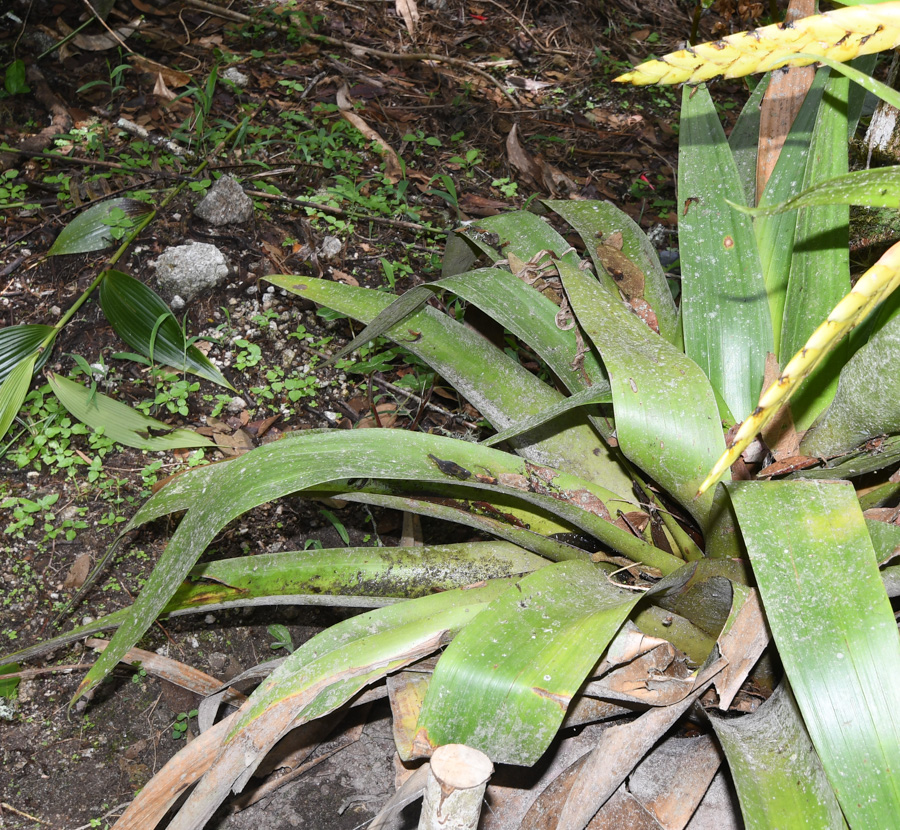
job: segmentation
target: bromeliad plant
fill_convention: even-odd
[[[325,602],[373,609],[322,632],[289,655],[234,714],[205,730],[144,789],[116,827],[153,827],[185,788],[197,784],[169,827],[201,828],[231,789],[240,789],[283,734],[352,702],[367,686],[391,695],[399,754],[406,761],[429,756],[438,745],[461,742],[481,749],[496,763],[534,765],[562,727],[629,713],[630,721],[603,733],[595,749],[562,774],[519,821],[522,827],[584,828],[662,737],[701,697],[751,827],[887,827],[900,812],[900,642],[886,587],[895,585],[894,569],[879,570],[900,541],[900,528],[863,515],[898,496],[891,468],[900,458],[900,315],[893,299],[869,315],[900,279],[896,247],[850,287],[846,203],[898,198],[846,172],[846,146],[859,107],[843,74],[821,69],[758,207],[746,143],[762,87],[745,110],[729,146],[704,87],[683,90],[679,171],[681,302],[677,308],[653,248],[631,219],[608,203],[545,201],[554,223],[528,212],[488,218],[449,240],[441,281],[414,289],[393,302],[382,293],[306,277],[270,276],[279,287],[368,324],[357,343],[383,332],[427,362],[477,407],[497,432],[483,444],[400,430],[314,431],[261,447],[237,459],[185,473],[152,497],[129,522],[126,532],[167,514],[185,513],[136,604],[51,642],[51,647],[111,626],[119,629],[79,687],[78,696],[97,686],[158,616],[262,602]],[[233,518],[288,493],[376,504],[460,522],[499,540],[451,546],[294,552],[194,565],[215,536]],[[473,331],[425,302],[446,291],[492,316],[542,358],[554,381],[546,383]],[[751,455],[729,470],[739,444],[721,462],[736,414],[751,413],[737,436],[744,442],[793,393],[791,405],[762,436],[777,462],[756,479]],[[707,768],[708,777],[680,790],[680,808],[695,809],[719,763],[687,758],[681,769]],[[724,716],[748,680],[767,700],[753,715]],[[562,223],[581,238],[582,255],[552,225]],[[471,270],[480,255],[491,264]]]

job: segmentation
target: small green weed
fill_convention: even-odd
[[[177,715],[172,727],[172,736],[173,740],[185,740],[190,723],[191,719],[197,717],[198,713],[198,709],[193,709],[188,712],[182,712]]]

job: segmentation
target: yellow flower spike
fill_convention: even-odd
[[[839,62],[846,62],[860,55],[871,54],[900,46],[900,2],[888,2],[883,4],[851,6],[797,20],[790,26],[775,24],[730,36],[667,55],[659,60],[649,61],[616,78],[617,82],[630,83],[634,85],[696,83],[721,75],[734,78],[785,65],[793,55],[801,52],[829,58]],[[812,60],[795,61],[795,65],[808,65]]]
[[[758,405],[740,426],[731,444],[717,462],[698,490],[697,497],[714,485],[786,401],[797,387],[812,371],[829,351],[883,300],[900,285],[900,241],[889,249],[858,281],[852,290],[838,303],[825,321],[813,333],[803,348],[793,356],[775,382],[762,392]]]

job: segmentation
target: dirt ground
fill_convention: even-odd
[[[204,381],[184,396],[184,413],[153,406],[155,416],[193,428],[219,424],[220,434],[245,433],[254,444],[296,429],[358,427],[379,401],[401,406],[397,426],[460,433],[478,429],[479,414],[438,381],[413,399],[398,384],[418,368],[396,359],[361,376],[331,370],[301,399],[265,397],[266,367],[282,367],[287,347],[308,361],[327,337],[331,348],[350,337],[346,321],[330,321],[259,280],[267,273],[319,274],[399,291],[438,277],[445,230],[457,222],[548,195],[611,199],[675,248],[674,179],[678,93],[617,88],[609,82],[627,62],[674,48],[689,35],[692,8],[669,0],[568,3],[441,0],[421,4],[415,49],[458,58],[455,64],[352,53],[349,42],[386,52],[409,53],[413,46],[393,3],[301,2],[298,6],[328,43],[177,2],[121,0],[108,22],[114,28],[143,15],[142,33],[130,44],[143,59],[188,74],[188,83],[200,88],[225,51],[250,80],[244,89],[219,84],[203,112],[208,125],[275,98],[279,105],[259,116],[262,126],[282,104],[332,105],[343,83],[362,106],[355,111],[404,159],[417,216],[379,214],[358,172],[379,162],[367,149],[355,167],[354,198],[338,200],[333,222],[260,197],[253,222],[222,233],[191,216],[203,188],[185,190],[152,224],[119,266],[155,286],[151,261],[168,246],[193,241],[214,242],[232,262],[232,272],[223,284],[186,305],[187,331],[219,339],[208,350],[237,388],[244,407],[212,413],[222,390]],[[8,653],[130,604],[172,530],[163,520],[134,533],[93,588],[57,629],[53,616],[156,483],[198,459],[189,452],[151,454],[99,444],[67,426],[42,444],[49,427],[65,423],[37,377],[29,407],[13,425],[0,458],[0,500],[46,501],[24,524],[9,505],[0,518],[0,653]],[[16,699],[0,700],[0,826],[11,829],[106,827],[197,728],[190,717],[186,736],[175,729],[200,701],[196,694],[121,666],[85,705],[66,707],[94,652],[80,643],[31,661],[22,668],[75,667],[22,680]],[[28,208],[8,207],[0,224],[0,324],[54,323],[94,278],[103,253],[43,259],[55,236],[84,203],[123,191],[171,185],[172,169],[129,168],[103,180],[90,176],[125,155],[129,139],[112,128],[121,116],[167,136],[191,119],[202,151],[196,96],[172,102],[156,83],[159,78],[181,93],[178,77],[148,68],[113,45],[92,49],[71,46],[39,60],[42,81],[72,120],[66,130],[101,128],[98,146],[58,143],[4,161],[8,184],[23,184]],[[386,703],[367,711],[359,739],[245,811],[221,814],[207,826],[218,828],[362,827],[394,790],[394,749]],[[352,610],[283,607],[218,612],[169,620],[152,628],[139,646],[194,666],[224,681],[275,655],[268,625],[286,623],[296,646]],[[318,505],[287,498],[232,524],[212,546],[215,557],[346,544],[399,543],[400,514],[351,506],[325,516]],[[132,404],[153,398],[143,367],[112,357],[126,350],[92,300],[80,309],[58,340],[47,368],[70,373],[74,354],[115,367],[106,378],[110,393]],[[278,169],[277,121],[268,142],[254,145],[255,157],[211,158],[212,169],[247,177],[265,161],[254,189],[274,183],[282,194],[319,203],[352,163],[326,154]],[[39,54],[80,22],[80,4],[12,2],[23,23],[0,28],[2,59]],[[47,96],[24,94],[0,98],[0,138],[17,147],[48,124]],[[707,33],[744,25],[732,5],[723,4],[702,23]],[[724,118],[733,120],[743,93],[736,83],[716,87]],[[466,540],[470,533],[425,521],[426,542]],[[514,103],[471,66],[486,68],[518,90]],[[360,716],[354,711],[316,752],[325,756]],[[259,346],[258,362],[241,367],[240,339]],[[53,148],[100,165],[32,157]],[[338,256],[314,258],[326,235],[341,241]],[[230,11],[259,16],[261,3],[237,2]],[[445,174],[456,188],[456,202],[433,192],[448,188]],[[290,340],[299,322],[314,339]],[[206,451],[204,461],[220,460],[229,449]],[[515,125],[523,154],[507,144]],[[87,32],[104,37],[96,21]]]

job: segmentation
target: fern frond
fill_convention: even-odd
[[[731,78],[767,71],[787,65],[807,65],[814,62],[813,58],[790,60],[796,54],[824,56],[838,62],[847,62],[861,55],[870,54],[894,48],[900,44],[900,2],[889,2],[881,4],[845,7],[823,14],[799,19],[788,25],[774,24],[691,47],[642,64],[614,80],[637,85],[659,84],[698,83],[720,76]]]
[[[793,356],[775,382],[764,390],[755,409],[740,426],[731,443],[699,488],[697,495],[701,495],[718,480],[787,400],[800,383],[805,379],[834,346],[900,285],[900,243],[896,243],[860,278],[852,290],[835,307],[828,317],[813,333],[803,348]]]

